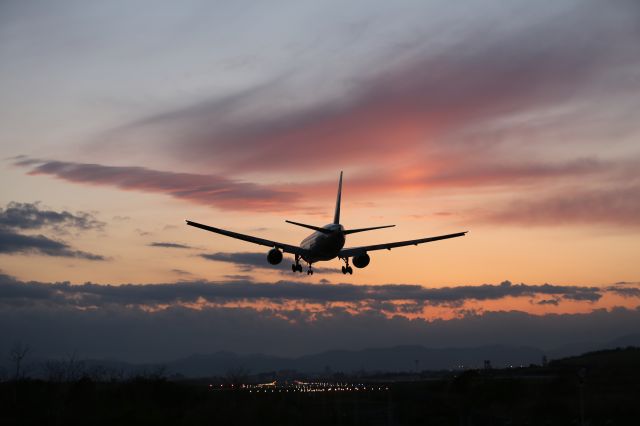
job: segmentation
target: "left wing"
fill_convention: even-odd
[[[386,249],[390,250],[393,248],[412,245],[416,245],[429,242],[464,236],[468,231],[463,232],[438,236],[419,239],[397,242],[387,243],[343,249],[339,252],[338,256],[343,258],[347,257],[351,257],[365,253],[370,251]]]
[[[278,248],[287,253],[296,254],[302,256],[308,255],[308,250],[302,248],[298,246],[291,245],[278,242],[235,232],[213,227],[195,222],[186,220],[186,223],[191,226],[233,238],[249,242],[260,245],[271,247]]]

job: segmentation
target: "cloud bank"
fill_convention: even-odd
[[[552,285],[536,286],[507,284],[431,289],[418,286],[387,285],[383,286],[325,285],[286,282],[263,284],[238,281],[226,283],[193,282],[173,284],[107,286],[84,284],[22,282],[4,275],[0,279],[0,352],[16,340],[28,342],[40,356],[61,356],[74,350],[86,357],[114,357],[134,361],[162,361],[191,354],[227,350],[243,353],[257,352],[293,356],[333,349],[357,349],[405,344],[420,344],[431,347],[474,346],[497,344],[537,346],[544,349],[587,341],[609,341],[619,336],[637,332],[640,310],[616,308],[611,310],[598,309],[586,314],[554,314],[538,316],[516,311],[472,313],[453,319],[428,321],[399,315],[384,315],[376,303],[392,302],[399,298],[420,302],[447,303],[468,298],[486,299],[537,293],[562,297],[608,291],[587,287],[578,289]],[[287,304],[292,298],[319,302],[370,301],[370,306],[357,312],[332,303],[319,311],[301,309]],[[192,302],[202,299],[219,301],[264,300],[281,303],[281,309],[225,305],[206,305],[196,309],[175,301]],[[148,310],[151,304],[169,304],[164,309]]]

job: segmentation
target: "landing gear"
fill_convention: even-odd
[[[353,274],[353,270],[351,266],[349,266],[349,258],[347,257],[348,258],[344,258],[345,262],[345,266],[341,266],[343,267],[341,269],[343,274]]]
[[[311,267],[311,265],[309,265],[309,269],[307,270],[307,274],[309,275],[313,275],[313,271]]]
[[[295,262],[296,263],[292,264],[292,272],[298,272],[302,273],[302,267],[300,263],[299,264],[300,258],[300,256],[296,254],[295,257]]]

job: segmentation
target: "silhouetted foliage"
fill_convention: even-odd
[[[14,387],[12,382],[0,382],[0,425],[100,425],[123,424],[150,425],[194,425],[207,424],[242,425],[246,424],[275,425],[408,425],[419,424],[442,425],[563,425],[580,424],[582,414],[585,424],[635,425],[640,415],[640,349],[631,348],[599,352],[552,362],[546,367],[536,367],[427,373],[410,376],[415,380],[390,383],[388,391],[352,392],[286,393],[274,389],[259,393],[232,386],[249,373],[245,369],[230,370],[226,376],[212,381],[203,379],[173,381],[166,378],[165,371],[149,369],[134,375],[112,380],[109,372],[95,371],[71,357],[57,364],[48,380],[24,379],[20,381],[21,397],[18,401],[11,398]],[[374,377],[359,377],[359,381],[380,382],[394,379],[389,373]],[[53,381],[51,377],[61,377],[66,379]]]

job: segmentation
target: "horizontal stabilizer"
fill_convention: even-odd
[[[332,232],[333,231],[327,229],[311,225],[285,220],[285,222],[299,226],[303,227],[320,232],[326,234],[331,234]]]
[[[385,226],[380,226],[364,228],[353,229],[349,230],[345,230],[344,233],[345,235],[355,233],[373,230],[392,227],[396,226],[394,225],[387,225]]]

